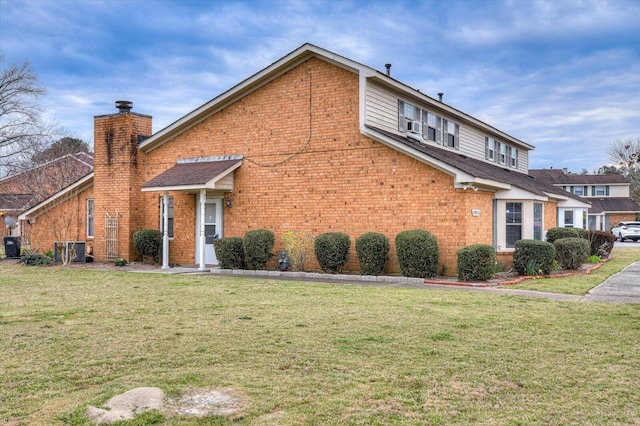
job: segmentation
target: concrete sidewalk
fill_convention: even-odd
[[[634,262],[618,273],[614,274],[601,284],[590,290],[584,298],[585,301],[620,303],[640,303],[640,262]]]

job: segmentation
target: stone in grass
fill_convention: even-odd
[[[151,387],[144,387],[134,389],[113,397],[104,404],[105,409],[89,406],[87,409],[87,414],[96,424],[111,424],[123,420],[129,420],[133,419],[135,415],[145,411],[154,410],[163,411],[163,403],[164,393],[161,388]]]

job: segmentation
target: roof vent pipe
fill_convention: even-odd
[[[390,76],[390,72],[392,64],[388,63],[386,65],[385,63],[386,72],[387,76]]]
[[[132,108],[132,104],[133,105],[131,101],[116,101],[115,104],[116,108],[118,109],[120,114],[125,114],[129,113]]]
[[[442,102],[443,101],[443,97],[444,93],[443,92],[439,92],[438,94],[439,100],[439,102]]]

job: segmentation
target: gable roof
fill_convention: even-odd
[[[617,184],[629,184],[629,179],[620,174],[602,175],[586,175],[566,174],[563,170],[557,169],[530,169],[529,174],[541,180],[557,185],[594,185]]]
[[[326,61],[358,74],[361,79],[373,79],[400,92],[405,93],[410,97],[421,100],[472,124],[481,127],[515,145],[531,151],[534,147],[478,119],[429,96],[401,82],[382,72],[345,57],[311,44],[306,43],[280,59],[214,98],[148,138],[140,144],[140,148],[148,152],[152,150],[199,123],[232,103],[271,81],[296,66],[313,57]],[[360,93],[361,99],[360,112],[360,123],[364,126],[364,93]]]
[[[173,167],[164,172],[142,185],[142,191],[165,191],[211,189],[216,189],[216,182],[223,178],[237,168],[241,166],[242,162],[242,156],[229,156],[221,158],[211,158],[187,160],[181,160]]]
[[[57,192],[19,215],[19,220],[27,220],[36,218],[57,205],[67,200],[78,193],[93,186],[94,178],[94,173],[91,172],[65,188]]]
[[[622,197],[608,197],[606,198],[590,198],[589,200],[592,206],[589,210],[589,213],[593,214],[606,213],[618,213],[622,212],[627,213],[640,213],[640,206],[630,198]]]

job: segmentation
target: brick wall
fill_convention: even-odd
[[[138,135],[150,135],[152,131],[151,126],[151,117],[134,113],[119,113],[94,117],[94,179],[95,219],[95,238],[94,253],[97,261],[105,261],[105,218],[118,216],[118,250],[117,257],[123,257],[130,261],[136,259],[138,255],[133,246],[132,239],[133,233],[144,226],[144,207],[142,203],[143,198],[140,188],[144,178],[144,169],[145,155],[138,147]]]
[[[358,270],[354,246],[356,237],[372,230],[389,236],[392,246],[387,270],[398,271],[393,241],[397,233],[407,229],[424,228],[434,233],[439,243],[442,263],[447,274],[455,274],[456,251],[465,245],[478,242],[492,244],[491,193],[454,190],[452,177],[368,138],[360,134],[358,118],[358,77],[351,72],[317,59],[310,59],[252,93],[238,100],[172,140],[147,154],[146,181],[174,165],[179,158],[240,154],[244,155],[243,166],[235,171],[235,187],[231,197],[233,208],[224,207],[224,236],[241,236],[250,229],[267,228],[276,234],[275,254],[283,249],[280,236],[286,230],[307,231],[315,236],[330,231],[346,232],[352,239],[351,258],[346,269]],[[194,264],[195,195],[171,193],[175,198],[175,237],[171,244],[170,262]],[[159,193],[145,193],[145,226],[157,228],[159,224],[158,201]],[[472,217],[470,209],[480,209],[480,216]],[[313,260],[307,268],[318,268]]]

